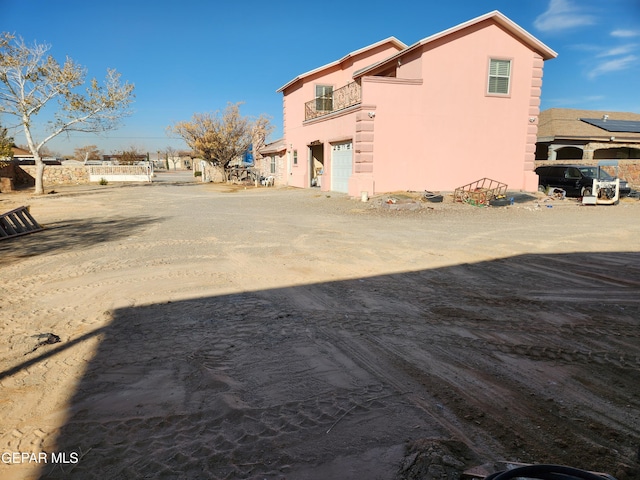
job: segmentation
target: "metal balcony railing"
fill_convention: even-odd
[[[361,103],[361,85],[356,82],[352,82],[341,88],[334,90],[331,98],[317,98],[305,103],[305,120],[311,120],[349,107]]]

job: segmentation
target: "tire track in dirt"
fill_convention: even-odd
[[[260,474],[282,477],[295,465],[322,463],[333,457],[331,446],[336,442],[347,445],[353,422],[374,424],[381,415],[392,416],[405,415],[393,400],[396,393],[368,376],[353,371],[347,358],[337,358],[336,351],[317,335],[312,322],[288,314],[256,295],[247,293],[206,301],[191,301],[172,307],[146,306],[154,321],[145,324],[133,310],[132,315],[114,319],[122,325],[101,341],[100,348],[108,352],[86,375],[75,396],[72,418],[64,428],[58,448],[71,449],[79,445],[89,450],[79,466],[48,471],[47,478],[66,478],[70,474],[77,478],[127,477],[141,471],[160,476],[176,474],[175,465],[180,465],[180,472],[200,472],[212,478],[251,478]],[[264,371],[273,371],[282,362],[300,367],[269,379],[260,374]],[[143,401],[145,386],[166,383],[164,394]],[[311,438],[320,445],[315,453],[299,448]],[[171,399],[169,392],[189,392],[179,403]],[[51,449],[52,436],[39,445]],[[163,411],[173,414],[156,415],[161,402]],[[343,453],[355,452],[354,447],[343,447]],[[119,458],[118,464],[110,464],[108,458]],[[171,321],[179,312],[182,322]],[[179,352],[191,351],[186,357]],[[114,404],[125,398],[127,403]],[[144,437],[145,441],[129,441]],[[273,394],[282,387],[282,394]]]

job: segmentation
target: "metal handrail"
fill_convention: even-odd
[[[322,101],[318,102],[319,99],[314,99],[305,103],[305,120],[310,120],[339,111],[357,104],[361,103],[361,85],[356,82],[352,82],[342,87],[333,91],[331,105],[331,109],[323,110],[324,109],[318,110],[318,103],[326,103]]]

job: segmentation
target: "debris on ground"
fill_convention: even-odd
[[[425,191],[423,198],[430,202],[435,203],[441,203],[443,200],[443,196],[437,192]]]
[[[42,230],[43,229],[33,217],[30,213],[29,206],[22,206],[0,215],[0,239],[5,239],[27,234]]]
[[[564,200],[566,197],[566,191],[562,189],[558,188],[550,188],[548,192],[547,193],[547,199],[545,200]]]
[[[507,184],[503,183],[487,178],[483,178],[469,184],[456,188],[454,192],[454,201],[465,203],[476,206],[488,206],[490,201],[500,195],[505,195],[507,190]]]
[[[38,348],[45,345],[49,345],[59,343],[61,340],[59,336],[55,334],[51,333],[41,334],[36,336],[36,338],[45,338],[38,343],[37,343],[35,347],[29,352],[25,353],[25,355],[35,352]]]

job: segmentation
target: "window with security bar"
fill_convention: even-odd
[[[488,91],[489,94],[499,94],[508,95],[510,92],[511,60],[505,60],[491,59],[489,68]]]

